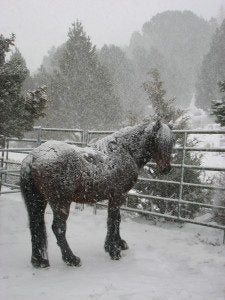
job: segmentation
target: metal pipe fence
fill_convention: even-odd
[[[156,182],[168,184],[176,184],[179,188],[179,194],[178,198],[174,198],[164,197],[154,195],[142,194],[131,191],[128,193],[128,197],[134,197],[152,200],[171,202],[177,204],[177,215],[170,215],[152,211],[139,209],[128,207],[128,201],[126,201],[126,205],[121,207],[122,210],[132,212],[159,217],[189,223],[210,227],[224,230],[223,243],[225,243],[225,226],[223,225],[205,223],[182,217],[181,214],[181,204],[191,205],[195,205],[202,208],[215,209],[219,209],[223,210],[225,216],[225,207],[223,206],[213,204],[194,202],[196,201],[189,201],[183,200],[183,188],[188,186],[197,188],[221,191],[225,191],[225,186],[217,186],[209,184],[198,184],[184,181],[184,173],[186,169],[193,169],[203,171],[210,171],[225,172],[225,165],[221,167],[208,167],[193,165],[189,165],[185,164],[185,160],[187,151],[201,152],[225,153],[225,148],[219,147],[212,148],[202,147],[191,147],[187,146],[188,135],[225,135],[225,130],[174,130],[173,133],[176,134],[183,135],[183,143],[181,146],[177,146],[173,149],[177,151],[182,151],[182,160],[180,164],[171,164],[172,167],[179,168],[181,169],[180,177],[180,181],[163,180],[159,179],[147,178],[139,177],[137,181],[142,181],[152,183]],[[97,136],[107,135],[112,133],[112,131],[88,131],[87,143],[90,143],[91,139]],[[104,207],[108,205],[102,203],[97,203],[96,206],[103,206]],[[151,162],[146,165],[151,166],[155,166],[157,165]],[[95,209],[96,212],[97,207]]]
[[[121,207],[122,210],[146,215],[150,215],[163,218],[210,227],[224,230],[224,237],[223,242],[225,242],[225,226],[217,224],[212,224],[200,222],[190,219],[181,217],[181,205],[195,205],[201,208],[223,210],[225,215],[225,207],[220,205],[188,201],[183,199],[183,189],[188,186],[203,189],[219,191],[225,191],[225,187],[216,185],[202,183],[198,184],[184,181],[184,176],[185,170],[192,169],[203,171],[225,172],[225,167],[211,167],[185,164],[185,160],[187,152],[206,152],[221,153],[222,156],[225,151],[225,147],[188,147],[188,139],[189,135],[222,135],[225,140],[225,130],[173,130],[174,134],[178,134],[183,136],[183,141],[182,145],[177,146],[173,149],[176,151],[181,151],[182,156],[181,163],[171,164],[172,167],[180,169],[180,181],[167,180],[139,177],[137,181],[142,181],[148,183],[160,183],[168,185],[177,185],[179,189],[178,198],[164,197],[157,195],[142,194],[131,191],[128,195],[129,198],[135,197],[141,199],[145,199],[169,202],[177,204],[177,215],[162,214],[158,212],[134,208],[129,207],[129,201],[127,200],[125,205]],[[43,132],[74,133],[79,133],[80,137],[79,141],[67,141],[67,143],[74,144],[81,146],[87,146],[94,139],[113,133],[113,131],[86,131],[79,129],[55,128],[50,128],[34,127],[36,138],[25,138],[20,140],[16,138],[7,138],[5,142],[5,148],[0,149],[0,194],[20,192],[18,184],[8,182],[8,176],[17,177],[19,176],[19,170],[10,170],[9,166],[19,167],[21,163],[10,160],[9,153],[13,152],[27,154],[35,147],[14,148],[9,146],[11,142],[25,142],[34,144],[36,146],[40,145],[47,140],[43,138]],[[100,206],[104,207],[108,204],[102,203],[96,203],[95,210]],[[13,190],[1,191],[2,186],[10,187]],[[157,166],[152,162],[146,164],[151,167]]]
[[[67,143],[76,145],[80,146],[84,146],[86,144],[85,137],[85,132],[80,129],[56,128],[43,128],[39,126],[33,128],[35,138],[25,138],[21,139],[15,138],[5,138],[5,148],[1,149],[0,150],[1,155],[0,160],[0,195],[10,193],[20,192],[20,188],[18,184],[13,184],[15,183],[8,182],[8,176],[17,177],[19,178],[19,170],[10,170],[8,166],[15,166],[20,167],[21,163],[9,159],[9,153],[27,154],[31,151],[36,147],[47,141],[47,139],[43,139],[43,133],[46,132],[51,132],[49,133],[55,132],[64,134],[67,133],[78,133],[80,136],[79,141],[72,141],[68,140]],[[31,143],[33,147],[20,147],[14,148],[16,147],[10,147],[12,142],[16,142],[17,144],[24,143]],[[12,189],[7,191],[1,191],[2,186],[8,187]]]

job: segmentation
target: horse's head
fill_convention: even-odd
[[[153,143],[152,157],[155,161],[158,167],[159,172],[163,174],[167,174],[171,169],[171,167],[170,163],[172,151],[174,143],[174,136],[171,129],[172,126],[164,124],[159,119],[153,126],[152,130],[153,134],[153,138],[154,142]]]

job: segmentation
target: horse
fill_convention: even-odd
[[[48,267],[49,263],[47,251],[47,243],[44,214],[48,202],[53,212],[53,218],[52,229],[56,237],[57,243],[61,250],[63,262],[71,266],[81,266],[81,259],[74,255],[68,244],[66,237],[66,222],[69,215],[70,206],[72,202],[93,204],[99,201],[108,200],[107,233],[104,246],[105,250],[113,260],[120,260],[122,250],[128,249],[127,242],[120,237],[120,206],[125,202],[128,192],[136,183],[140,169],[152,158],[156,162],[159,172],[167,173],[171,170],[170,162],[174,139],[171,127],[159,120],[153,123],[145,122],[138,125],[124,128],[93,143],[86,147],[80,147],[59,141],[47,141],[31,151],[22,162],[20,176],[20,186],[28,214],[29,224],[31,236],[32,250],[31,262],[34,267],[41,268]]]

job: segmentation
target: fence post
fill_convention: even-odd
[[[37,140],[37,146],[40,146],[42,142],[42,130],[41,126],[38,127]]]
[[[86,131],[86,138],[85,139],[86,145],[87,147],[89,142],[90,136],[90,135],[89,131]]]
[[[7,137],[6,142],[6,147],[8,150],[9,146],[9,140]],[[6,160],[7,162],[9,159],[9,153],[7,150],[6,155]],[[5,168],[4,168],[7,172],[8,167],[8,163],[6,162],[5,163]],[[5,181],[4,179],[5,183],[7,183],[7,173],[5,173],[5,179],[4,177]]]
[[[182,200],[183,188],[183,184],[184,170],[185,158],[186,150],[185,150],[187,139],[187,132],[185,132],[184,135],[183,145],[182,156],[181,170],[181,174],[179,190],[178,207],[178,219],[180,219],[181,215],[180,216],[181,212],[181,205],[180,201]]]
[[[4,151],[5,150],[1,151],[1,155],[0,170],[0,191],[1,193],[2,183],[3,175],[1,171],[3,170],[4,162]],[[0,136],[0,146],[3,150],[5,147],[5,138],[4,136]]]
[[[97,213],[97,206],[96,202],[93,206],[93,214],[96,215]]]
[[[85,147],[86,145],[86,133],[83,129],[82,134],[82,147]]]

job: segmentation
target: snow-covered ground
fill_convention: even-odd
[[[96,216],[88,206],[82,211],[71,208],[71,213],[68,222],[68,228],[67,237],[72,249],[82,260],[83,265],[79,268],[68,267],[64,264],[51,229],[52,214],[49,207],[46,214],[46,221],[48,233],[50,268],[46,269],[34,269],[30,263],[31,245],[26,212],[20,194],[9,194],[0,196],[0,299],[33,299],[63,299],[122,299],[158,299],[191,299],[214,300],[225,299],[225,245],[222,245],[222,231],[214,229],[188,224],[181,228],[174,224],[166,223],[161,223],[154,225],[139,216],[130,216],[125,213],[122,217],[121,232],[131,248],[123,252],[122,259],[118,261],[112,261],[104,251],[103,246],[106,233],[106,210],[98,210]]]
[[[0,195],[0,299],[55,299],[153,299],[158,300],[163,299],[200,299],[209,300],[225,299],[225,247],[222,243],[223,231],[195,225],[187,224],[180,228],[174,224],[163,222],[155,225],[141,217],[123,214],[121,227],[122,235],[129,243],[130,249],[124,252],[121,261],[112,261],[104,251],[103,246],[106,233],[106,210],[100,210],[94,216],[91,208],[86,207],[84,211],[76,210],[72,207],[68,225],[67,236],[72,249],[82,260],[83,265],[79,268],[72,268],[65,265],[62,261],[60,251],[56,244],[55,238],[51,230],[52,214],[49,207],[46,214],[46,221],[48,232],[50,268],[39,270],[33,268],[30,263],[31,245],[26,212],[20,194]],[[189,110],[192,122],[192,129],[219,129],[218,125],[202,110],[195,107],[193,101]],[[199,147],[224,147],[224,136],[210,135],[198,135]],[[224,156],[220,153],[205,153],[201,165],[208,166],[224,166]],[[21,161],[27,155],[14,153],[9,153],[10,160]],[[204,215],[199,221],[209,222],[210,216]],[[214,172],[207,172],[208,176],[213,176]]]

